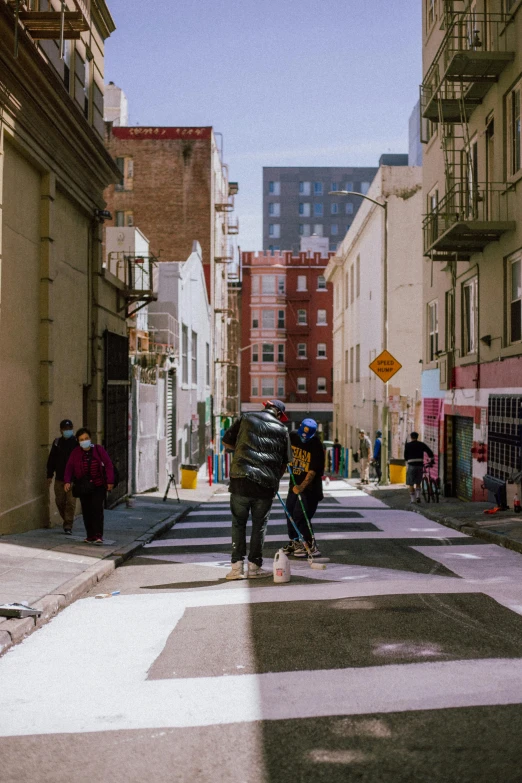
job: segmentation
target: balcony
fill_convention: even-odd
[[[109,253],[108,260],[108,271],[117,277],[124,285],[123,289],[120,293],[120,297],[125,301],[119,310],[125,309],[127,318],[134,316],[137,312],[149,303],[157,300],[157,295],[154,291],[156,279],[157,260],[156,256],[141,256],[119,252]],[[134,304],[134,309],[130,309]]]
[[[239,221],[237,218],[234,222],[230,222],[223,224],[223,232],[229,235],[239,235]]]
[[[456,255],[459,260],[468,260],[473,253],[481,252],[490,243],[498,240],[502,234],[515,229],[513,194],[504,184],[479,184],[471,189],[467,183],[459,183],[454,185],[438,204],[435,210],[426,216],[423,223],[424,235],[424,254],[435,260],[447,260]]]
[[[514,25],[507,24],[508,17],[504,14],[478,13],[473,10],[453,14],[440,47],[424,79],[421,89],[421,113],[424,118],[434,122],[457,123],[467,122],[474,110],[508,64],[513,61],[515,52]]]
[[[79,39],[82,33],[90,30],[90,0],[75,0],[76,11],[71,11],[64,9],[59,11],[51,10],[42,11],[32,9],[34,3],[22,0],[18,3],[10,0],[9,5],[14,9],[16,21],[21,21],[25,29],[35,40],[49,39],[53,40],[66,39]]]

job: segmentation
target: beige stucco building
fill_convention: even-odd
[[[433,432],[441,457],[441,472],[446,492],[468,500],[486,499],[486,489],[494,492],[521,470],[522,394],[522,158],[521,150],[522,44],[522,5],[520,0],[477,0],[471,2],[425,0],[423,4],[423,79],[421,107],[425,148],[423,172],[424,226],[424,372],[424,404],[431,407]]]
[[[75,426],[90,425],[94,437],[114,451],[114,429],[121,413],[121,401],[109,393],[108,358],[104,347],[126,337],[121,291],[103,273],[101,254],[101,220],[96,210],[104,210],[103,190],[119,173],[103,145],[103,68],[104,42],[115,27],[104,0],[68,0],[64,23],[65,39],[60,46],[61,2],[21,3],[17,20],[15,4],[0,0],[0,401],[0,534],[29,529],[60,521],[53,503],[50,509],[44,463],[62,417],[72,417]],[[127,394],[124,376],[113,388],[124,389],[121,399]],[[105,421],[111,422],[113,437],[111,443]]]
[[[389,383],[390,426],[389,431],[390,457],[400,458],[407,433],[420,425],[420,392],[422,345],[422,239],[421,224],[422,202],[421,188],[422,176],[420,167],[382,165],[379,169],[366,196],[377,202],[363,201],[351,226],[336,254],[330,261],[326,270],[326,278],[334,284],[333,378],[334,432],[344,447],[358,448],[358,430],[362,428],[374,439],[376,430],[382,428],[382,416],[385,399],[385,385],[369,368],[369,364],[384,350],[386,341],[384,315],[386,305],[388,312],[387,348],[403,367]],[[387,284],[385,288],[385,253],[387,272]],[[384,238],[387,215],[387,244]]]

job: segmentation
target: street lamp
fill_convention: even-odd
[[[387,200],[378,201],[364,194],[355,191],[341,190],[336,191],[330,191],[328,195],[339,196],[357,196],[367,200],[383,209],[384,223],[383,274],[383,332],[382,337],[383,351],[388,349],[388,261],[387,257],[388,251],[388,231]],[[381,465],[381,485],[389,485],[388,472],[388,428],[389,408],[388,381],[385,384],[385,397],[382,412],[382,432]]]

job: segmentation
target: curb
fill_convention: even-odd
[[[96,564],[90,566],[82,573],[62,584],[53,592],[34,602],[33,606],[43,612],[39,618],[30,617],[21,619],[7,619],[0,622],[0,656],[48,622],[60,612],[90,590],[95,584],[101,581],[114,572],[116,568],[135,554],[144,544],[148,543],[170,529],[187,515],[195,506],[189,505],[176,515],[171,515],[166,519],[151,528],[132,542],[116,550]]]

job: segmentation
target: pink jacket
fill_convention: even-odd
[[[85,473],[82,460],[83,449],[78,445],[71,453],[65,469],[64,478],[64,483],[70,483],[75,479],[81,478]],[[93,459],[101,463],[102,467],[102,473],[105,472],[107,484],[114,484],[114,470],[113,465],[108,454],[103,447],[96,444],[93,448]]]

